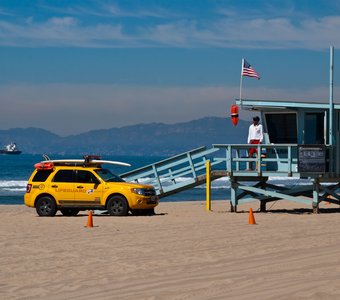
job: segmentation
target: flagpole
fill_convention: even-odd
[[[240,98],[239,96],[240,103],[241,108],[242,106],[242,90],[243,76],[242,77],[244,62],[244,58],[242,58],[241,69],[240,84]]]

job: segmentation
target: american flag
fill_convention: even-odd
[[[255,78],[260,79],[260,77],[259,75],[251,65],[244,59],[243,58],[242,72],[242,76],[254,77]]]

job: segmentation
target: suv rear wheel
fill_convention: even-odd
[[[53,216],[55,215],[57,211],[57,207],[55,201],[51,197],[45,196],[37,200],[36,205],[36,210],[39,216]]]
[[[108,200],[107,205],[107,209],[109,214],[113,216],[125,216],[128,214],[129,208],[128,204],[125,198],[121,196],[113,196]]]

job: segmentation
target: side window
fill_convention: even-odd
[[[32,181],[35,182],[45,182],[46,180],[53,171],[54,170],[39,170],[35,175]]]
[[[74,182],[73,175],[73,170],[59,170],[55,175],[52,181],[55,182]]]
[[[77,171],[76,182],[79,183],[97,183],[98,181],[94,174],[88,171],[79,170]]]

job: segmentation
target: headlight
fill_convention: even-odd
[[[139,195],[143,195],[144,197],[145,193],[144,189],[140,188],[134,188],[133,187],[132,192]]]

